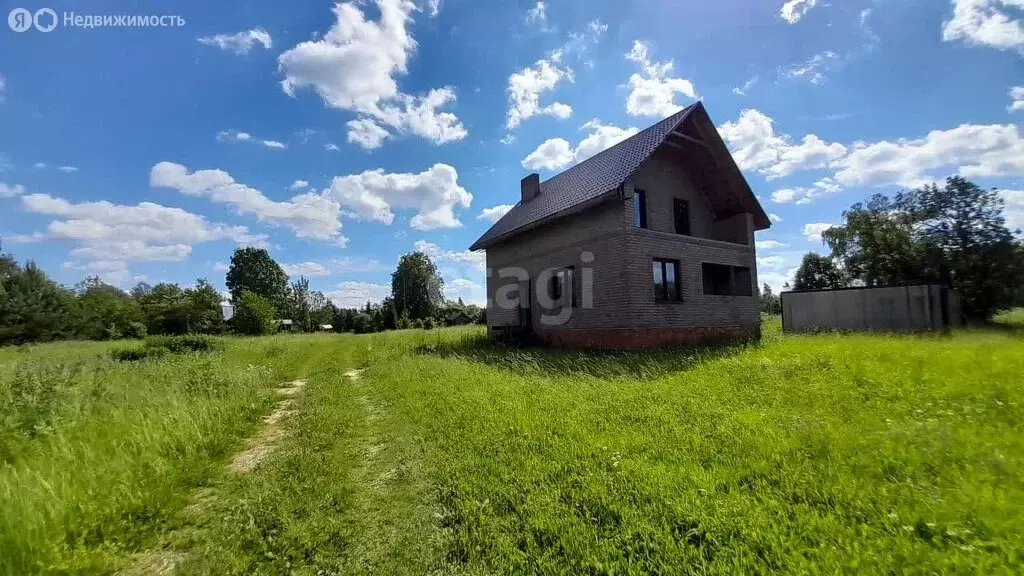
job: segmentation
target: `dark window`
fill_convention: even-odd
[[[751,272],[749,268],[707,263],[702,263],[703,288],[704,294],[725,296],[729,295],[740,296],[752,296]]]
[[[672,260],[654,259],[652,268],[654,291],[656,301],[673,301],[680,300],[679,271],[679,265],[678,261]]]
[[[682,235],[691,235],[689,206],[687,201],[677,198],[673,201],[675,232]]]
[[[568,297],[569,303],[573,308],[578,306],[577,286],[574,267],[568,267],[554,272],[550,278],[548,284],[548,296],[555,305],[564,304],[563,298]]]
[[[648,227],[647,216],[647,208],[646,195],[645,191],[634,189],[634,219],[636,227],[645,229]]]

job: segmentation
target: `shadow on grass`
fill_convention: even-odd
[[[424,344],[416,348],[416,353],[444,358],[458,358],[477,362],[523,374],[527,373],[554,376],[588,375],[601,378],[631,378],[648,379],[688,369],[698,363],[734,355],[761,344],[754,342],[727,343],[709,346],[674,347],[644,352],[624,352],[569,350],[555,349],[538,346],[520,346],[506,345],[493,342],[485,335],[481,334],[455,340]]]

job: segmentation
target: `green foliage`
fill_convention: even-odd
[[[232,319],[232,324],[235,331],[245,335],[264,335],[274,333],[277,329],[277,324],[275,320],[275,309],[271,301],[256,293],[246,290],[235,301],[234,315]]]
[[[800,265],[794,276],[794,290],[816,290],[841,288],[847,286],[847,280],[843,272],[838,269],[835,263],[831,258],[812,253],[808,253],[804,256]]]
[[[924,249],[913,237],[914,216],[902,208],[902,200],[893,201],[882,195],[875,195],[866,205],[858,203],[843,213],[845,225],[827,230],[821,235],[831,250],[833,260],[840,262],[848,275],[863,282],[865,286],[873,287],[910,284],[919,282],[925,276],[928,263]]]
[[[249,291],[267,300],[275,306],[286,310],[288,280],[288,276],[274,259],[270,256],[268,250],[261,248],[248,247],[236,249],[231,258],[231,262],[226,277],[226,285],[231,295],[232,302],[237,304],[241,299],[243,292]]]
[[[366,313],[358,312],[352,318],[351,330],[357,334],[365,334],[375,332],[376,328],[373,321],[373,317]]]
[[[122,337],[128,339],[142,339],[146,337],[147,333],[146,325],[141,322],[130,322],[125,328]]]
[[[74,309],[75,313],[67,320],[74,325],[74,337],[96,340],[118,339],[124,337],[131,324],[141,323],[143,319],[142,310],[138,302],[122,290],[104,283],[97,277],[87,279],[78,286]]]
[[[144,345],[147,348],[162,348],[174,354],[183,354],[200,352],[210,352],[218,350],[222,348],[221,342],[209,336],[196,334],[189,334],[187,335],[161,336],[150,336],[145,340]]]
[[[414,252],[401,256],[396,270],[392,275],[392,297],[395,309],[395,316],[407,315],[411,319],[423,319],[434,316],[444,301],[443,292],[443,282],[438,273],[436,266],[427,255],[421,252]]]
[[[0,299],[0,345],[50,341],[67,337],[74,331],[70,313],[73,308],[73,295],[50,279],[34,262],[29,261],[22,268],[10,256],[0,255],[0,285],[3,295]]]
[[[432,330],[438,326],[434,318],[428,316],[423,322],[423,328],[427,330]]]
[[[111,358],[120,362],[136,362],[146,360],[155,360],[165,357],[170,351],[165,347],[147,345],[143,347],[135,347],[115,348],[110,351]]]
[[[782,308],[781,299],[779,295],[774,294],[770,286],[765,282],[759,296],[759,309],[762,314],[774,315],[778,315],[782,313]]]

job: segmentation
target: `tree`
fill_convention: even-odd
[[[140,304],[128,294],[118,288],[104,283],[97,277],[90,277],[78,285],[75,303],[75,312],[69,319],[74,323],[74,333],[76,337],[97,340],[117,339],[138,331],[131,325],[144,321]]]
[[[782,310],[781,300],[780,296],[774,294],[770,286],[766,282],[763,286],[759,299],[759,304],[761,313],[775,315],[781,314]]]
[[[395,317],[406,315],[411,319],[423,319],[434,316],[439,306],[444,303],[443,290],[443,283],[434,264],[428,256],[420,251],[401,256],[396,270],[392,275],[392,297],[395,307]]]
[[[190,332],[209,334],[218,334],[224,331],[223,313],[221,309],[222,296],[213,285],[205,278],[199,278],[196,283],[195,287],[185,291],[185,297],[187,305],[187,327]]]
[[[941,188],[934,184],[923,187],[901,197],[903,210],[914,214],[918,223],[916,234],[933,276],[949,281],[960,297],[963,314],[969,320],[988,320],[999,310],[1014,305],[1018,288],[1024,280],[1024,266],[1020,245],[1005,224],[1003,200],[995,190],[986,190],[961,177],[950,177]]]
[[[189,333],[190,307],[190,302],[185,292],[177,284],[165,283],[160,283],[150,289],[148,293],[141,296],[140,303],[145,325],[149,334],[177,335]]]
[[[235,307],[232,324],[236,332],[246,335],[262,335],[275,333],[277,326],[275,316],[276,312],[272,302],[268,299],[254,292],[245,290],[235,302]]]
[[[832,289],[845,287],[847,283],[843,274],[837,267],[834,261],[830,258],[813,253],[808,253],[803,258],[794,278],[794,289],[798,291],[808,290]]]
[[[894,202],[882,195],[875,195],[866,205],[858,203],[843,213],[845,224],[825,231],[822,236],[831,251],[832,260],[842,263],[843,269],[849,276],[860,280],[869,287],[900,285],[918,282],[926,274],[927,262],[923,248],[914,238],[914,223],[916,219],[912,210],[907,210],[902,195]]]
[[[4,257],[0,263],[0,280],[3,296],[0,300],[0,344],[15,344],[50,341],[67,337],[72,331],[69,312],[72,306],[72,294],[51,280],[34,262],[29,261],[22,268],[11,257]]]
[[[311,308],[309,282],[305,277],[301,276],[292,283],[287,292],[288,296],[288,307],[287,311],[281,311],[283,317],[291,318],[300,330],[309,332],[313,330],[311,323]]]
[[[226,277],[226,285],[231,295],[232,301],[237,304],[242,293],[247,290],[269,300],[277,307],[284,308],[288,283],[288,276],[273,258],[269,254],[266,249],[250,247],[236,249],[232,256],[230,265]]]

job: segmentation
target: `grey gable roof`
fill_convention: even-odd
[[[469,250],[480,250],[524,228],[556,217],[598,199],[623,184],[637,169],[664,141],[670,132],[702,104],[698,102],[619,143],[541,183],[539,195],[525,204],[519,203],[500,219],[471,246]]]

